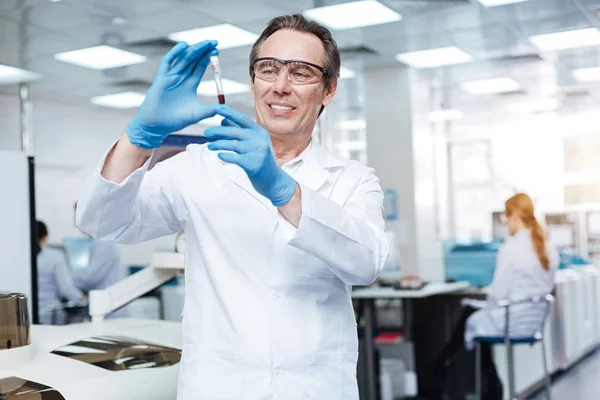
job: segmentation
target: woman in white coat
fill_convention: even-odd
[[[553,288],[555,271],[559,263],[559,253],[547,244],[545,232],[535,217],[533,203],[530,197],[522,192],[508,199],[505,203],[505,216],[510,235],[499,251],[493,281],[487,289],[487,301],[480,305],[475,301],[463,301],[467,306],[453,337],[441,354],[439,361],[446,365],[463,344],[468,351],[474,349],[474,338],[481,336],[503,336],[505,327],[505,309],[497,306],[498,301],[506,299],[517,300],[550,293]],[[514,337],[521,336],[532,336],[539,327],[545,315],[547,307],[545,303],[513,305],[510,310],[510,335]],[[482,346],[482,369],[493,368],[490,346]]]
[[[72,276],[67,268],[65,256],[59,250],[48,248],[46,245],[48,237],[48,231],[46,226],[42,221],[37,221],[36,229],[37,241],[37,270],[38,288],[39,320],[41,324],[64,324],[66,320],[66,315],[62,307],[61,299],[65,299],[75,304],[79,304],[83,301],[84,297],[83,293],[77,289]]]
[[[478,336],[497,336],[503,334],[505,327],[505,309],[497,306],[498,301],[505,299],[517,300],[550,293],[553,289],[555,272],[559,264],[559,253],[546,243],[545,232],[534,216],[534,208],[530,197],[523,193],[519,193],[507,200],[505,204],[506,221],[511,235],[499,251],[493,280],[487,291],[487,305],[467,319],[464,338],[467,349],[474,348],[473,339]],[[511,306],[510,325],[510,336],[532,336],[543,320],[547,307],[544,303]]]

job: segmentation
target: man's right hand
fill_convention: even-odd
[[[197,88],[210,61],[210,56],[218,54],[217,41],[204,41],[189,47],[185,42],[177,43],[163,58],[159,70],[136,117],[127,127],[126,132],[131,143],[144,149],[151,149],[158,148],[167,136],[201,120],[215,115],[215,105],[201,105],[197,98]]]

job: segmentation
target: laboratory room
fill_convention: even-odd
[[[58,400],[596,400],[600,398],[600,22],[600,0],[0,0],[0,284],[0,400]]]

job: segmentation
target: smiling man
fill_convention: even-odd
[[[357,400],[356,364],[358,353],[357,328],[350,297],[351,285],[369,285],[379,274],[390,250],[383,234],[382,190],[372,170],[356,162],[334,158],[310,139],[317,118],[334,97],[340,66],[340,52],[327,29],[298,15],[274,18],[251,49],[250,72],[257,122],[224,105],[199,105],[195,92],[212,54],[218,53],[214,40],[191,46],[180,43],[165,56],[140,112],[98,166],[77,208],[79,228],[97,238],[122,243],[135,243],[184,230],[186,238],[186,292],[183,325],[183,353],[178,391],[179,400],[201,399],[292,400],[296,399]],[[146,171],[153,151],[167,135],[217,113],[225,117],[221,126],[205,130],[205,135],[214,140],[208,145],[190,145],[186,151]]]

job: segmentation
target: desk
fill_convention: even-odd
[[[352,292],[352,298],[357,299],[365,321],[365,332],[364,336],[365,344],[365,357],[366,383],[368,396],[368,400],[377,400],[377,384],[375,370],[375,348],[373,338],[375,306],[374,304],[376,299],[403,299],[404,329],[404,335],[406,340],[412,340],[412,325],[413,307],[412,300],[456,292],[469,288],[469,282],[463,282],[447,283],[441,282],[433,282],[418,290],[397,290],[391,287],[371,287],[356,289]]]

